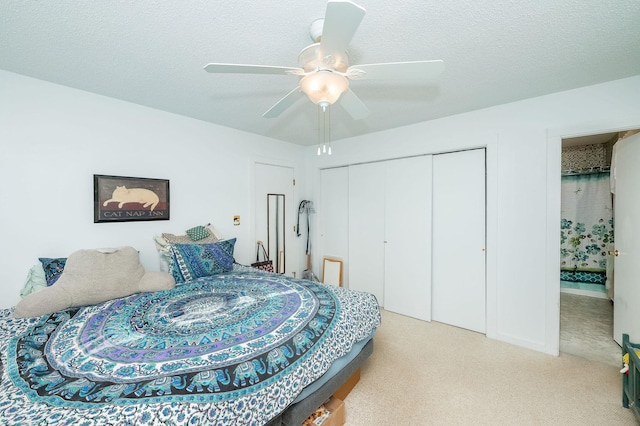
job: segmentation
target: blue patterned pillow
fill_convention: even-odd
[[[53,285],[58,279],[62,273],[66,263],[67,258],[39,258],[44,270],[47,286]]]
[[[185,231],[186,234],[194,241],[198,241],[206,238],[210,236],[210,232],[206,227],[202,226],[196,226]]]
[[[175,244],[171,246],[173,257],[170,267],[170,271],[177,283],[187,282],[202,277],[230,271],[233,269],[234,257],[233,257],[236,238],[231,239],[209,244]]]

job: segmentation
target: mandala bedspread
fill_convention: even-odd
[[[42,421],[47,424],[94,424],[92,419],[114,419],[121,423],[151,424],[160,421],[189,424],[205,421],[215,424],[263,424],[286,408],[306,386],[321,376],[335,359],[347,353],[353,344],[367,337],[379,325],[379,313],[376,301],[371,295],[272,274],[244,272],[232,272],[194,281],[167,291],[139,294],[101,304],[25,320],[13,319],[9,310],[0,311],[0,333],[3,362],[7,369],[0,387],[0,418],[16,424]]]

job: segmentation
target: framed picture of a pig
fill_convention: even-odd
[[[170,205],[169,200],[169,180],[160,179],[114,176],[100,175],[94,175],[94,223],[108,222],[163,220],[169,220]]]

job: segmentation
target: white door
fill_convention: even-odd
[[[369,292],[375,295],[379,304],[383,305],[384,295],[384,240],[385,166],[383,162],[349,166],[349,262],[349,289]]]
[[[432,155],[386,161],[385,230],[384,308],[387,310],[427,321],[431,320],[431,245]]]
[[[640,133],[617,142],[615,147],[616,153],[613,173],[615,173],[615,193],[614,204],[615,226],[615,246],[614,269],[615,273],[614,286],[614,340],[621,345],[623,333],[629,334],[631,342],[640,342],[640,207]]]
[[[344,287],[348,287],[349,278],[348,269],[348,253],[349,243],[348,239],[349,197],[349,174],[347,166],[321,170],[321,188],[320,201],[318,205],[318,210],[320,237],[319,249],[321,258],[327,256],[338,258],[343,261],[342,283]],[[322,270],[320,266],[316,275],[320,277]]]
[[[293,238],[295,234],[293,228],[295,224],[293,212],[297,210],[293,198],[293,190],[294,168],[269,164],[255,163],[255,241],[251,242],[253,247],[252,262],[254,258],[257,246],[256,241],[263,241],[265,248],[269,249],[268,201],[268,194],[284,194],[284,222],[282,226],[284,233],[284,247],[279,248],[278,253],[270,252],[269,257],[276,265],[284,254],[284,268],[285,274],[291,276],[296,269],[297,259]]]
[[[485,227],[485,149],[433,155],[433,206],[432,303],[432,320],[483,333],[486,332]]]

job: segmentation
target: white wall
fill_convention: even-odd
[[[254,161],[288,165],[306,164],[298,173],[294,206],[302,199],[318,200],[320,168],[415,155],[486,146],[487,150],[487,336],[549,353],[558,353],[559,311],[560,138],[640,127],[640,76],[431,121],[356,138],[333,142],[333,156],[316,157],[314,147],[301,147],[0,71],[0,234],[4,241],[0,262],[2,297],[0,307],[14,306],[27,271],[39,256],[50,257],[65,256],[76,249],[130,244],[140,250],[143,264],[150,270],[158,267],[152,236],[160,232],[178,232],[207,220],[212,222],[228,237],[238,237],[237,260],[247,263],[253,257],[252,185]],[[93,224],[93,174],[165,178],[171,181],[171,221]],[[232,226],[232,215],[241,214],[242,226]],[[319,250],[315,250],[314,271],[318,271]],[[303,237],[297,251],[304,253]],[[304,256],[298,261],[303,269]]]
[[[374,134],[333,142],[333,156],[315,156],[315,147],[309,147],[307,153],[312,163],[309,176],[316,188],[319,184],[319,170],[323,168],[428,153],[443,152],[485,146],[487,150],[487,336],[552,354],[558,354],[559,328],[559,294],[560,148],[561,138],[628,128],[640,128],[640,76],[629,78],[417,124]]]
[[[0,308],[15,305],[28,270],[41,257],[65,257],[77,249],[131,245],[141,251],[141,260],[146,269],[158,270],[159,263],[152,237],[162,232],[180,233],[195,225],[211,222],[228,238],[237,237],[236,260],[248,264],[255,255],[253,241],[253,162],[260,161],[276,164],[299,165],[305,150],[298,146],[179,116],[6,72],[0,72],[0,232],[3,247],[0,262],[2,298]],[[112,223],[93,223],[93,174],[170,179],[171,220],[167,221]],[[233,215],[241,215],[241,226],[233,226]],[[297,188],[303,187],[304,176],[299,176]],[[290,205],[297,206],[297,199]]]

